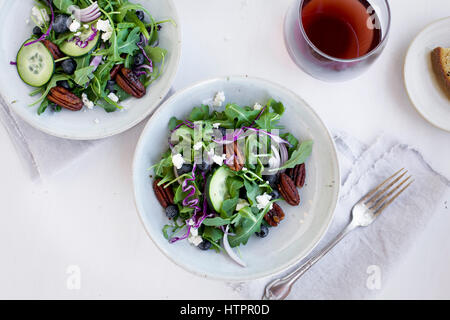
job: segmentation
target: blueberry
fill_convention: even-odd
[[[143,21],[145,16],[143,11],[139,11],[141,10],[137,11],[136,12],[136,16],[137,16],[139,20]]]
[[[64,88],[68,90],[72,89],[70,87],[70,86],[69,82],[66,80],[60,80],[62,81],[58,81],[57,80],[56,85]]]
[[[226,133],[226,129],[222,127],[219,127],[219,129],[223,137],[225,137],[227,132]]]
[[[179,211],[177,206],[173,205],[169,205],[165,210],[167,218],[172,219],[176,217],[178,215]]]
[[[244,187],[240,189],[239,192],[239,198],[243,199],[247,199],[247,192],[245,187]]]
[[[114,94],[115,90],[115,87],[114,87],[116,83],[114,80],[108,80],[106,84],[106,89],[110,91],[108,92],[113,92]]]
[[[72,59],[68,59],[63,61],[62,60],[61,66],[63,69],[64,73],[68,74],[70,75],[74,73],[77,67],[76,61]]]
[[[205,172],[209,171],[211,169],[211,165],[208,163],[204,161],[202,163],[197,166],[197,167],[200,171]]]
[[[281,198],[280,192],[275,188],[274,188],[272,192],[271,194],[270,192],[271,199],[277,199]]]
[[[35,26],[33,29],[33,34],[37,36],[38,37],[40,37],[43,33],[40,27],[39,26]]]
[[[144,64],[145,62],[145,57],[143,53],[140,52],[136,54],[133,59],[134,66],[140,66]]]
[[[68,21],[69,17],[66,15],[60,15],[56,16],[54,21],[53,24],[53,30],[57,33],[63,33],[69,31],[68,25]]]
[[[212,244],[208,240],[204,239],[203,240],[198,246],[198,248],[205,251],[211,248]]]
[[[262,178],[266,181],[268,182],[271,187],[276,187],[278,180],[278,175],[274,174],[276,175],[263,175]]]
[[[178,175],[182,175],[186,173],[188,173],[192,171],[193,167],[191,164],[183,164],[181,168],[177,170]]]
[[[262,224],[260,228],[260,232],[255,232],[256,236],[261,237],[259,238],[264,238],[268,235],[269,231],[269,228],[265,225]]]

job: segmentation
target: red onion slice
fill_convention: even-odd
[[[223,238],[223,242],[224,248],[227,253],[233,261],[234,261],[238,264],[243,267],[247,267],[247,264],[239,258],[236,254],[232,249],[228,241],[228,233],[229,225],[227,225],[227,227],[225,230]]]

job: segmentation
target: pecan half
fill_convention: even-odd
[[[298,188],[302,188],[304,185],[306,176],[305,165],[303,162],[302,164],[298,165],[293,168],[289,169],[286,170],[286,174],[292,179],[294,183]]]
[[[72,111],[78,111],[82,109],[83,103],[81,99],[74,94],[68,90],[60,86],[52,87],[47,97],[50,101],[64,108],[68,109]]]
[[[114,80],[120,70],[123,66],[121,63],[120,65],[116,65],[112,68],[110,72],[110,76],[111,80]]]
[[[137,76],[132,70],[122,67],[117,73],[115,78],[116,82],[124,91],[133,96],[137,98],[141,98],[146,94],[146,89],[140,81]]]
[[[267,212],[265,216],[264,217],[265,221],[270,225],[274,227],[278,226],[279,223],[284,219],[285,215],[282,209],[277,203],[273,203],[273,206],[271,210]]]
[[[64,54],[62,53],[57,45],[48,40],[44,40],[42,41],[44,45],[50,52],[55,60],[60,59],[64,57]]]
[[[167,208],[170,205],[174,204],[174,194],[172,188],[170,187],[165,188],[163,185],[159,186],[158,187],[158,183],[162,180],[158,179],[155,179],[153,183],[153,189],[156,197],[162,206],[163,208]]]
[[[237,141],[234,142],[226,145],[225,150],[226,148],[226,155],[227,163],[226,163],[229,168],[234,171],[239,171],[243,168],[245,163],[245,159],[238,145]]]
[[[293,181],[286,173],[281,173],[278,187],[281,194],[285,201],[289,204],[293,206],[296,206],[300,204],[300,197],[297,189],[296,186]]]

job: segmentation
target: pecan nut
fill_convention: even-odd
[[[122,64],[118,64],[120,65],[115,65],[111,70],[110,72],[110,76],[111,80],[115,80],[115,78],[120,70],[123,66]]]
[[[170,205],[174,204],[174,195],[173,191],[171,187],[167,187],[167,188],[162,185],[159,186],[158,183],[162,180],[158,179],[155,179],[153,183],[153,189],[156,197],[162,206],[163,208],[167,208]]]
[[[297,189],[296,186],[293,181],[286,173],[282,173],[280,176],[279,184],[278,186],[280,193],[284,199],[287,203],[293,206],[296,206],[300,204],[300,197]]]
[[[241,171],[244,166],[245,162],[245,159],[238,145],[237,141],[232,142],[234,143],[227,144],[225,148],[226,150],[226,163],[229,168],[234,171]]]
[[[267,212],[265,216],[264,217],[265,221],[270,225],[274,227],[278,226],[279,223],[284,219],[285,215],[282,209],[277,203],[273,203],[273,206],[271,210]]]
[[[55,60],[56,60],[60,59],[64,57],[64,54],[62,53],[57,45],[48,40],[44,40],[42,41],[44,45],[50,52]]]
[[[286,174],[292,179],[294,183],[298,188],[302,188],[304,186],[305,182],[306,175],[305,164],[303,163],[299,165],[298,165],[293,168],[289,169],[286,170]]]
[[[52,87],[47,97],[48,100],[64,108],[68,109],[72,111],[78,111],[82,109],[83,103],[81,99],[74,94],[68,90],[60,86]]]
[[[139,80],[137,75],[131,70],[127,68],[123,67],[117,72],[115,79],[117,84],[127,93],[137,98],[141,98],[146,94],[146,89],[143,84]]]

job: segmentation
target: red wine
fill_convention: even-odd
[[[301,12],[303,27],[309,40],[320,50],[326,54],[333,57],[343,59],[351,59],[363,56],[375,48],[381,41],[381,29],[374,27],[374,21],[378,21],[375,11],[371,8],[369,3],[365,0],[306,0]]]

